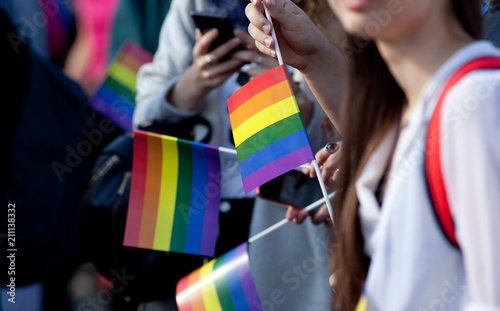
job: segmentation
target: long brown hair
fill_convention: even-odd
[[[405,102],[405,96],[401,89],[394,79],[378,51],[374,42],[351,36],[347,36],[347,47],[354,52],[349,54],[349,86],[343,112],[343,139],[339,179],[338,186],[340,190],[335,200],[336,212],[336,230],[332,231],[331,246],[331,264],[332,270],[336,270],[336,282],[339,286],[336,290],[343,311],[350,311],[355,309],[362,290],[369,266],[369,259],[364,253],[363,249],[364,243],[358,216],[358,202],[355,190],[355,182],[361,173],[368,159],[391,125],[400,119]],[[480,4],[478,0],[450,0],[451,9],[463,29],[474,38],[479,38],[481,31]]]

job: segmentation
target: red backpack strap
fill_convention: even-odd
[[[425,169],[426,180],[430,198],[436,216],[445,235],[448,239],[455,247],[459,248],[458,242],[455,233],[454,223],[450,209],[442,172],[441,161],[441,154],[440,137],[442,137],[441,119],[443,107],[443,102],[449,89],[453,87],[463,76],[471,71],[481,69],[500,69],[500,57],[492,56],[488,56],[472,60],[457,70],[446,83],[443,88],[428,126],[428,131],[426,140]]]

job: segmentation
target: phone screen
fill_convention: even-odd
[[[297,171],[292,170],[262,185],[256,190],[259,197],[279,203],[296,207],[303,208],[323,197],[320,186],[316,178],[311,178]]]

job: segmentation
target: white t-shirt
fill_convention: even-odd
[[[500,70],[482,70],[469,73],[450,89],[445,99],[441,124],[444,135],[442,142],[442,169],[460,250],[453,247],[444,235],[432,209],[425,183],[424,165],[425,140],[428,123],[444,84],[454,71],[471,59],[487,55],[500,55],[500,51],[487,41],[479,41],[464,47],[443,64],[433,76],[422,93],[416,108],[408,124],[400,134],[392,161],[389,179],[381,208],[377,202],[374,192],[387,166],[397,135],[397,126],[393,127],[371,157],[356,184],[357,193],[360,204],[359,212],[365,243],[365,252],[372,258],[364,290],[368,303],[368,310],[489,310],[500,310],[500,89]]]

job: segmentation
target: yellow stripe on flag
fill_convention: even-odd
[[[363,295],[360,299],[356,307],[355,311],[366,311],[367,309],[367,300],[366,296]]]
[[[286,80],[279,83],[268,88],[257,94],[248,100],[233,111],[230,116],[232,128],[237,128],[241,124],[245,122],[248,118],[257,113],[283,100],[288,98],[293,95],[293,94],[290,88],[288,80]]]
[[[239,146],[243,142],[250,137],[268,126],[296,113],[300,111],[299,110],[294,96],[292,96],[275,104],[261,111],[249,118],[234,130],[233,132],[235,147]]]
[[[136,92],[136,73],[135,73],[126,67],[120,64],[115,62],[111,67],[109,71],[109,75],[129,89],[135,92]]]
[[[206,310],[215,311],[222,311],[222,309],[218,296],[215,285],[213,280],[205,278],[210,277],[213,270],[216,259],[213,259],[207,264],[201,267],[200,274],[200,279],[202,283],[202,294],[205,305]]]
[[[162,136],[162,150],[163,154],[162,165],[162,175],[159,204],[156,227],[154,245],[153,249],[166,251],[170,250],[173,222],[175,210],[177,188],[178,170],[178,157],[177,138],[173,138]]]

